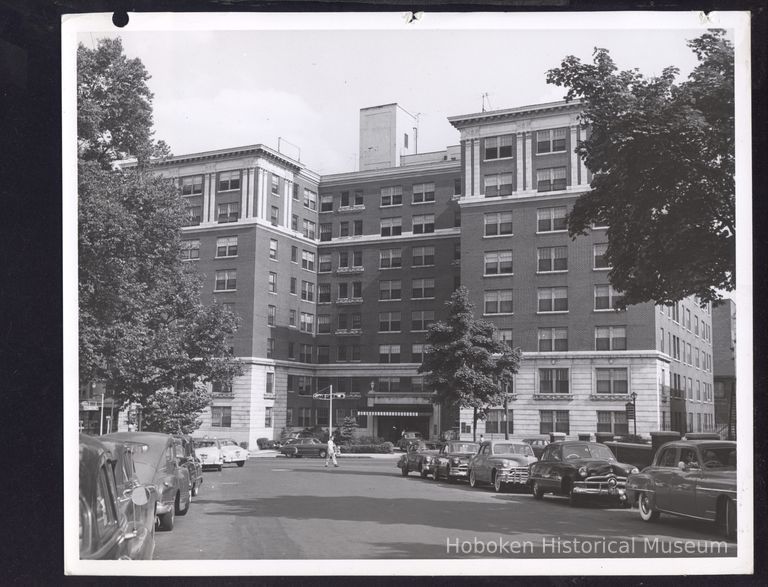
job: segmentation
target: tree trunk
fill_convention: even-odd
[[[473,407],[473,442],[476,442],[476,427],[478,419],[478,414],[477,407]]]

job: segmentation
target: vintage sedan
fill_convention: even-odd
[[[659,448],[651,465],[627,479],[627,495],[630,503],[638,503],[641,518],[648,522],[658,519],[661,513],[713,521],[719,525],[726,537],[733,538],[736,532],[736,443],[732,441],[702,440],[687,440],[668,443]]]
[[[173,437],[176,445],[176,452],[181,464],[187,467],[190,479],[192,496],[197,496],[203,481],[203,475],[202,464],[200,460],[196,455],[193,441],[191,437],[186,435],[177,435]]]
[[[219,444],[222,457],[224,463],[235,463],[239,467],[243,467],[250,455],[248,450],[238,445],[234,440],[225,438],[223,439],[219,439]]]
[[[296,458],[301,457],[316,457],[325,458],[327,454],[327,443],[322,442],[316,438],[312,437],[310,438],[294,439],[281,448],[280,451],[283,455]]]
[[[533,437],[529,438],[524,438],[522,441],[530,445],[537,459],[540,459],[543,453],[545,448],[550,444],[550,440],[546,438],[542,437]]]
[[[120,491],[115,476],[116,469],[122,469],[123,464],[113,451],[115,446],[81,434],[79,441],[79,553],[81,559],[96,560],[108,560],[151,559],[154,549],[154,494],[148,487],[130,482],[131,488]],[[152,515],[148,528],[142,517],[147,510]],[[129,507],[120,500],[130,500]]]
[[[159,521],[159,529],[169,531],[173,529],[176,515],[183,516],[189,511],[192,498],[189,474],[187,467],[181,464],[176,454],[176,447],[173,437],[168,434],[149,432],[119,432],[103,436],[105,440],[124,443],[134,448],[133,458],[139,480],[142,484],[153,485],[157,488],[158,498],[156,513]]]
[[[529,482],[535,499],[542,499],[545,492],[568,496],[573,507],[579,505],[583,496],[596,496],[612,498],[623,503],[626,501],[625,488],[627,476],[639,470],[633,465],[618,462],[608,446],[600,443],[581,441],[561,441],[550,444],[546,447],[539,461],[531,465]]]
[[[505,440],[492,440],[482,442],[477,453],[468,463],[470,486],[474,488],[481,483],[490,483],[496,492],[501,492],[510,486],[516,486],[521,489],[527,486],[529,465],[537,460],[530,445],[521,441]]]
[[[396,467],[400,468],[402,476],[407,476],[411,471],[415,471],[419,472],[422,478],[426,478],[430,472],[432,472],[441,447],[441,443],[429,441],[421,441],[410,444],[405,455],[401,455]]]
[[[200,460],[202,469],[207,467],[216,469],[221,472],[224,461],[219,441],[214,438],[193,438],[195,453]]]
[[[434,480],[445,478],[448,482],[452,482],[458,479],[467,479],[469,475],[469,460],[479,451],[480,443],[453,440],[443,445],[436,459],[434,470]]]

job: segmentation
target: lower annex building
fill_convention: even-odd
[[[214,401],[196,435],[226,436],[255,447],[257,438],[279,438],[281,433],[329,423],[328,403],[311,397],[332,387],[346,398],[332,402],[334,427],[348,416],[356,418],[360,433],[396,440],[405,429],[433,437],[453,429],[464,438],[472,437],[472,414],[431,404],[431,394],[418,370],[429,325],[444,318],[444,303],[459,284],[468,286],[477,315],[494,322],[502,339],[523,350],[524,360],[508,395],[509,433],[519,438],[559,431],[569,436],[594,432],[634,433],[634,423],[626,419],[625,405],[635,397],[637,434],[646,436],[651,430],[714,431],[711,310],[690,299],[670,307],[640,304],[619,312],[612,308],[619,295],[609,286],[604,258],[607,227],[596,227],[587,235],[569,239],[564,220],[575,199],[589,189],[590,174],[573,150],[585,131],[578,123],[579,103],[559,102],[450,117],[461,144],[436,153],[414,153],[415,131],[399,106],[387,105],[362,111],[360,153],[371,142],[400,143],[391,150],[389,164],[361,165],[362,171],[320,176],[292,159],[262,144],[172,157],[155,164],[155,171],[178,181],[191,216],[184,232],[184,262],[195,263],[205,278],[204,300],[229,305],[242,321],[233,345],[246,370],[230,387],[213,384]],[[504,410],[494,407],[474,432],[489,438],[504,435]],[[373,110],[377,126],[364,127]]]

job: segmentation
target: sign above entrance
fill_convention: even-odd
[[[315,399],[322,399],[326,400],[333,399],[344,399],[347,395],[344,393],[335,393],[331,394],[323,393],[314,393],[312,397]]]

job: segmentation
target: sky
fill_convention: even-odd
[[[546,70],[558,66],[565,55],[574,55],[589,62],[595,46],[608,49],[620,69],[637,68],[646,75],[657,75],[669,64],[681,69],[681,81],[697,63],[686,42],[704,32],[701,27],[631,29],[610,27],[612,20],[600,22],[601,28],[516,28],[515,22],[496,15],[481,28],[470,25],[460,30],[412,29],[363,30],[341,26],[335,30],[134,30],[130,25],[120,32],[81,31],[77,40],[92,48],[102,36],[121,36],[126,55],[140,58],[152,77],[148,83],[154,94],[155,138],[167,141],[175,155],[259,143],[277,148],[280,139],[282,151],[322,174],[357,170],[359,108],[395,102],[419,118],[419,152],[437,151],[459,143],[459,134],[447,121],[447,117],[481,111],[486,93],[486,109],[502,109],[562,99],[566,90],[545,83]]]

